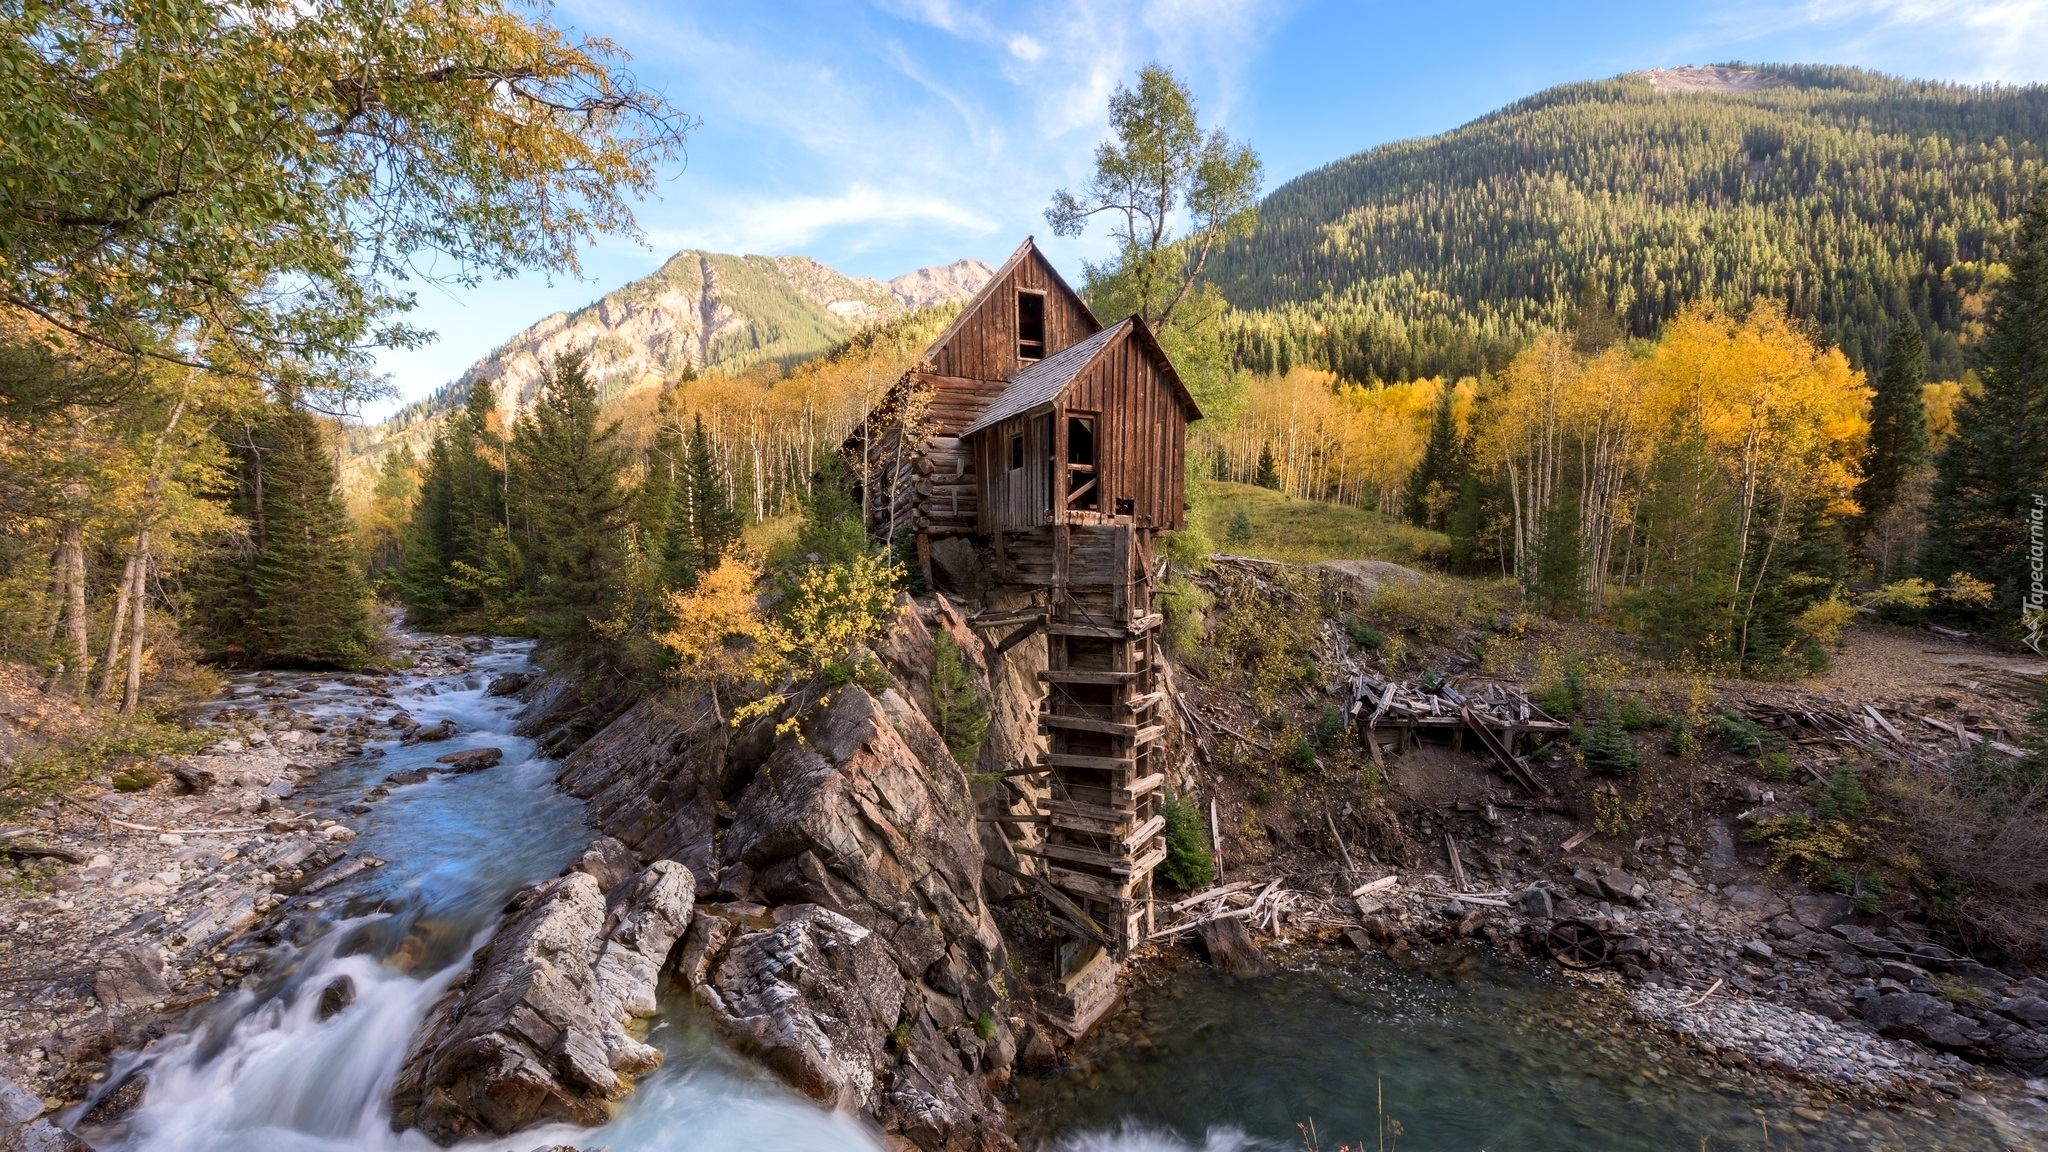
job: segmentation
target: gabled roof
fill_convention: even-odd
[[[1031,255],[1037,254],[1056,285],[1079,306],[1082,313],[1100,329],[1101,324],[1082,298],[1067,283],[1050,260],[1044,258],[1035,247],[1035,237],[1027,236],[961,309],[952,323],[926,347],[925,358],[929,358],[948,343],[971,316],[985,304],[1014,267]]]
[[[1143,342],[1147,351],[1173,388],[1190,421],[1201,419],[1200,411],[1149,328],[1139,316],[1133,315],[1016,373],[1005,389],[961,435],[963,439],[996,424],[1053,402],[1107,349],[1128,332]]]

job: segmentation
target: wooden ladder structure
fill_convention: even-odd
[[[1164,820],[1157,809],[1165,778],[1162,748],[1166,702],[1159,673],[1159,615],[1151,606],[1151,531],[1126,525],[1056,525],[1050,527],[1052,569],[1045,622],[1049,666],[1038,676],[1047,685],[1039,721],[1049,749],[1038,767],[1045,773],[1049,795],[1042,812],[1047,836],[1033,851],[1042,860],[1044,877],[1072,907],[1064,910],[1091,939],[1075,939],[1062,957],[1063,966],[1092,942],[1120,961],[1152,931],[1152,870],[1165,859]]]

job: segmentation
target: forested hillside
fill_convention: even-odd
[[[1391,144],[1341,160],[1284,184],[1265,200],[1255,233],[1232,242],[1213,260],[1214,279],[1236,308],[1229,335],[1242,365],[1273,373],[1304,364],[1358,379],[1401,380],[1499,369],[1540,330],[1568,322],[1576,298],[1590,286],[1613,303],[1634,335],[1647,336],[1691,299],[1733,304],[1762,295],[1782,300],[1860,367],[1872,366],[1896,321],[1912,315],[1924,328],[1932,377],[1955,379],[1965,367],[1959,339],[1981,320],[1982,298],[2006,256],[2013,222],[2040,176],[2048,133],[2048,88],[1981,88],[1894,79],[1850,68],[1685,69],[1555,87],[1440,136]]]
[[[402,444],[423,455],[443,417],[466,404],[474,381],[487,382],[513,408],[529,406],[537,396],[549,364],[566,355],[581,354],[600,398],[611,399],[716,365],[731,373],[769,362],[786,368],[832,349],[858,327],[922,308],[965,299],[984,283],[991,270],[974,259],[913,271],[888,282],[847,276],[805,256],[742,256],[687,250],[674,255],[654,274],[616,289],[580,310],[543,317],[468,369],[463,376],[377,425],[355,430],[345,439],[346,468],[358,489],[378,459]]]

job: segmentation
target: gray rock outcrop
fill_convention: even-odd
[[[468,979],[442,997],[415,1038],[393,1092],[393,1127],[398,1130],[415,1127],[441,1145],[479,1134],[504,1135],[542,1122],[602,1123],[612,1102],[630,1090],[632,1078],[659,1066],[660,1054],[635,1036],[635,1024],[656,1012],[655,989],[672,947],[689,927],[696,881],[682,864],[659,860],[606,893],[592,874],[578,870],[526,890],[515,898],[503,928],[476,954]]]
[[[865,1113],[887,1131],[928,1152],[1010,1148],[999,1098],[1018,1050],[1002,978],[1008,958],[981,890],[984,853],[972,787],[928,718],[932,629],[951,631],[977,678],[987,664],[979,642],[948,605],[926,614],[905,601],[889,636],[877,645],[892,686],[871,692],[853,684],[798,697],[781,711],[735,731],[704,694],[683,686],[639,700],[576,750],[560,776],[564,788],[585,799],[599,828],[644,855],[682,861],[698,874],[699,910],[678,955],[677,974],[729,1036],[815,1100]]]

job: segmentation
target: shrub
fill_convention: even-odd
[[[1540,690],[1537,703],[1544,711],[1553,717],[1561,720],[1571,718],[1583,709],[1585,697],[1585,685],[1583,679],[1576,670],[1566,672],[1563,678],[1548,685]]]
[[[1164,540],[1162,550],[1175,567],[1195,572],[1207,571],[1210,566],[1210,556],[1215,551],[1214,542],[1202,528],[1190,520],[1188,527],[1168,534]]]
[[[1176,888],[1183,891],[1194,891],[1213,883],[1215,868],[1209,836],[1198,806],[1166,793],[1160,798],[1159,811],[1165,821],[1166,859],[1159,865],[1159,875]]]
[[[1248,511],[1241,507],[1233,510],[1225,522],[1224,533],[1225,543],[1235,546],[1241,546],[1251,543],[1255,536],[1255,529]]]
[[[985,741],[990,719],[988,707],[967,668],[959,646],[950,633],[942,627],[935,634],[935,662],[931,688],[938,730],[955,759],[963,768],[972,768]]]
[[[1319,748],[1328,749],[1340,743],[1347,729],[1346,718],[1342,708],[1334,704],[1326,703],[1319,710],[1315,727],[1315,742]]]
[[[1780,751],[1773,751],[1764,755],[1759,762],[1759,769],[1766,778],[1773,780],[1789,780],[1795,775],[1796,765],[1790,754]]]
[[[1745,719],[1732,712],[1723,712],[1715,718],[1715,732],[1731,751],[1746,758],[1760,756],[1764,750],[1764,730],[1754,722]]]
[[[157,757],[195,752],[214,742],[219,735],[201,730],[186,731],[144,713],[108,718],[102,725],[87,731],[65,735],[46,744],[20,751],[11,767],[0,766],[0,814],[35,807],[55,795],[83,785],[99,773],[113,769],[135,786],[132,790],[149,787],[162,777],[153,762]]]
[[[1654,725],[1655,720],[1642,697],[1637,695],[1631,695],[1621,699],[1618,706],[1619,719],[1624,729],[1632,732]]]
[[[1289,755],[1289,766],[1298,772],[1307,772],[1315,767],[1317,752],[1315,744],[1307,734],[1297,736]]]
[[[1698,740],[1688,719],[1681,715],[1674,720],[1664,745],[1665,751],[1672,756],[1688,760],[1698,752]]]
[[[1632,743],[1622,722],[1619,708],[1610,702],[1595,725],[1583,735],[1580,746],[1581,754],[1589,770],[1600,774],[1618,776],[1631,774],[1641,767],[1641,755]]]
[[[974,1032],[977,1038],[985,1042],[993,1039],[997,1031],[997,1021],[993,1012],[984,1010],[974,1021]]]
[[[137,792],[144,791],[159,783],[165,778],[165,774],[153,762],[136,762],[113,774],[109,781],[115,790],[122,792]]]
[[[1194,653],[1205,635],[1203,614],[1209,604],[1206,595],[1184,575],[1176,575],[1161,586],[1158,597],[1164,618],[1168,646],[1175,654],[1184,656]]]
[[[1351,618],[1345,622],[1345,628],[1353,643],[1368,650],[1377,650],[1386,642],[1386,636],[1360,618]]]
[[[1816,814],[1823,819],[1856,820],[1868,810],[1869,798],[1855,767],[1844,765],[1836,768],[1827,781],[1814,783],[1810,790]]]

